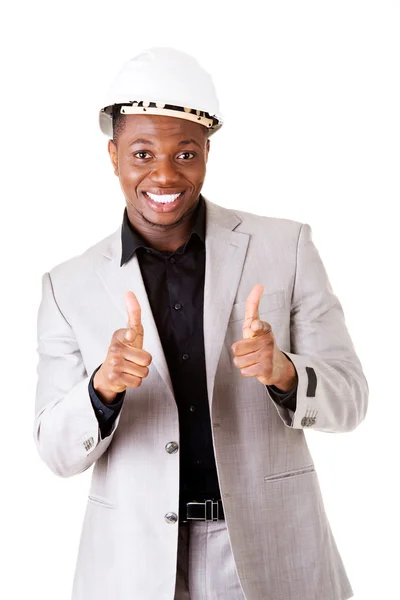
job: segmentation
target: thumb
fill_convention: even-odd
[[[125,301],[128,318],[128,329],[125,335],[125,339],[135,347],[141,349],[143,346],[143,328],[141,320],[141,307],[135,295],[131,290],[125,293]]]
[[[256,284],[252,289],[246,301],[245,312],[245,316],[243,324],[243,339],[249,339],[255,337],[258,326],[254,330],[252,327],[252,323],[259,322],[259,305],[261,297],[264,291],[264,287],[260,284]]]

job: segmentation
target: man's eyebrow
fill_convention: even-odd
[[[178,145],[186,145],[192,143],[196,145],[200,148],[201,148],[201,146],[196,140],[192,139],[188,139],[179,142]]]
[[[143,139],[138,139],[136,140],[132,141],[130,145],[139,144],[139,143],[142,144],[153,145],[153,143],[151,141]]]
[[[151,146],[155,144],[149,140],[143,139],[137,139],[130,143],[131,146],[137,144],[143,144]],[[201,146],[196,140],[192,139],[186,139],[188,140],[183,140],[179,142],[178,143],[179,146],[190,144],[192,143],[196,145],[200,148],[201,148]]]

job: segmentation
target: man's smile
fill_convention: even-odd
[[[181,205],[186,195],[186,190],[174,193],[170,193],[166,194],[164,190],[157,190],[157,192],[153,191],[146,191],[142,192],[143,197],[145,198],[151,209],[160,212],[169,212],[174,210]]]

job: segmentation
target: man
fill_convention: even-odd
[[[101,129],[111,137],[107,147],[126,202],[121,228],[80,255],[55,267],[43,276],[43,294],[38,317],[38,378],[35,438],[41,457],[55,473],[66,478],[94,466],[75,575],[73,599],[164,600],[346,600],[353,595],[326,516],[314,465],[303,434],[305,427],[333,433],[353,430],[366,416],[368,387],[345,325],[341,304],[333,293],[307,224],[222,208],[201,196],[212,135],[223,125],[211,79],[192,57],[172,49],[155,47],[131,60],[121,71],[100,114]]]

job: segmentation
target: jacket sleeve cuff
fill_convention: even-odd
[[[101,366],[100,364],[92,374],[88,386],[89,394],[93,409],[99,424],[99,425],[103,440],[111,432],[112,426],[119,414],[121,410],[125,396],[126,391],[118,393],[116,399],[111,403],[107,404],[102,401],[97,394],[93,385],[94,376]]]
[[[279,404],[284,407],[289,408],[294,412],[296,411],[297,397],[297,385],[291,390],[287,392],[283,392],[273,385],[266,385],[267,388],[272,399]]]

